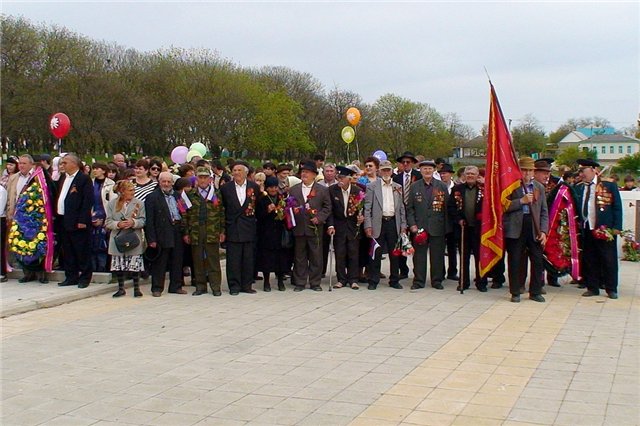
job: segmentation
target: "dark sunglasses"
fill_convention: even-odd
[[[158,171],[162,170],[158,167],[151,167],[150,170]]]

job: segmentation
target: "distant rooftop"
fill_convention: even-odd
[[[607,143],[622,142],[627,143],[631,142],[640,143],[640,140],[635,138],[623,135],[617,134],[597,134],[587,139],[584,143]]]
[[[582,127],[575,130],[583,134],[588,138],[597,135],[611,135],[615,134],[615,129],[612,127]]]

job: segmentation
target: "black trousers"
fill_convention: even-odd
[[[613,241],[605,241],[593,237],[591,230],[583,230],[583,248],[582,257],[583,275],[587,288],[594,293],[599,293],[600,285],[603,284],[607,293],[617,292],[618,282],[617,236]]]
[[[458,273],[457,262],[457,256],[460,239],[460,225],[455,224],[452,232],[446,234],[445,237],[446,248],[448,263],[446,274],[447,277],[450,278],[456,277]]]
[[[431,285],[433,286],[438,283],[442,283],[445,277],[444,266],[445,240],[445,236],[439,236],[435,237],[430,235],[425,245],[414,245],[415,251],[413,256],[414,268],[414,276],[413,283],[418,285],[424,287],[426,282],[427,268],[427,262],[429,262],[430,270]],[[427,257],[427,251],[429,256]]]
[[[369,257],[369,284],[378,285],[380,281],[381,263],[382,256],[386,248],[390,262],[390,274],[389,283],[394,284],[399,283],[399,262],[401,258],[406,260],[405,256],[393,256],[391,253],[398,239],[398,235],[397,231],[395,218],[388,220],[383,219],[380,236],[376,240],[381,247],[376,251],[374,260]]]
[[[237,291],[243,291],[250,290],[255,276],[255,264],[254,260],[255,250],[255,242],[231,242],[227,241],[226,254],[227,254],[226,265],[227,280],[230,292]]]
[[[532,264],[532,271],[530,279],[529,291],[530,295],[540,295],[542,289],[544,268],[542,247],[538,241],[533,237],[533,224],[531,215],[525,214],[523,218],[522,232],[520,238],[505,238],[505,242],[508,255],[508,265],[509,287],[511,295],[520,295],[520,287],[524,287],[527,268],[527,256]]]
[[[181,233],[177,226],[174,225],[172,230],[174,234],[175,247],[171,248],[167,248],[159,247],[159,254],[158,258],[150,262],[151,270],[151,288],[152,292],[163,292],[166,272],[168,268],[170,278],[168,292],[174,292],[180,289],[183,284],[182,270],[183,258],[183,245]]]
[[[78,284],[90,283],[92,278],[91,245],[91,230],[88,228],[80,230],[66,231],[61,234],[64,255],[64,262],[65,278],[69,283]]]
[[[310,237],[295,237],[294,257],[293,284],[301,287],[305,287],[308,281],[311,288],[320,286],[322,267],[322,245],[321,237],[312,236]]]
[[[336,232],[334,236],[335,264],[337,280],[344,285],[357,283],[359,276],[359,260],[360,238],[349,238],[346,232]]]
[[[480,275],[480,268],[479,263],[480,257],[479,253],[481,232],[480,226],[465,226],[463,234],[463,244],[461,244],[461,258],[462,280],[464,289],[470,288],[470,259],[472,254],[474,258],[475,274],[474,282],[477,288],[487,288],[487,277],[481,278]]]

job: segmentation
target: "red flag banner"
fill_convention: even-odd
[[[485,194],[482,201],[482,214],[480,256],[480,275],[484,277],[501,258],[504,252],[503,225],[503,211],[509,203],[508,197],[516,188],[520,186],[522,177],[515,154],[510,134],[499,104],[493,85],[490,83],[491,89],[486,168],[485,177]]]

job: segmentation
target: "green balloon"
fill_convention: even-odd
[[[230,154],[229,149],[228,151],[225,147],[221,152],[221,157],[224,158],[229,158]]]
[[[350,126],[346,126],[342,129],[341,134],[342,138],[345,143],[349,144],[353,141],[355,137],[355,133],[354,129]]]
[[[203,157],[207,154],[208,150],[206,146],[200,142],[196,142],[191,145],[189,149],[191,151],[195,151],[199,152],[201,157]]]

